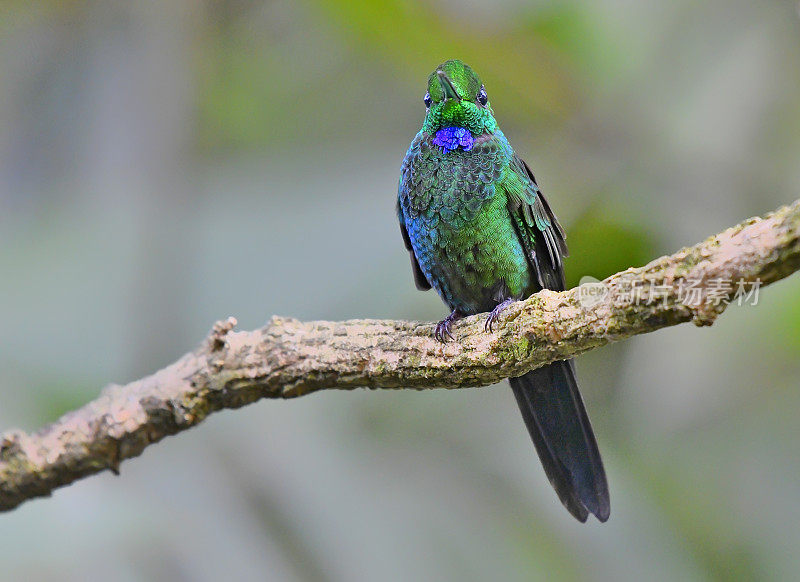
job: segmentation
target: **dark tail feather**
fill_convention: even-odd
[[[565,507],[581,522],[585,522],[590,512],[603,523],[609,518],[610,505],[607,481],[594,435],[577,387],[573,361],[557,361],[517,378],[511,378],[510,382],[527,427],[548,477]]]

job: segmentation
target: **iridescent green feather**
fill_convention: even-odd
[[[562,258],[567,252],[563,231],[541,193],[530,169],[513,151],[497,124],[479,77],[461,61],[447,61],[429,77],[426,119],[404,158],[398,190],[398,213],[402,234],[412,260],[418,289],[435,288],[454,313],[437,326],[437,338],[442,328],[449,334],[449,325],[456,316],[503,308],[510,299],[520,299],[542,288],[564,289]],[[602,463],[578,390],[572,361],[553,363],[510,381],[542,464],[561,501],[578,520],[585,521],[590,511],[604,522],[609,514],[608,490]]]

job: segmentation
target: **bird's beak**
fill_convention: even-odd
[[[461,100],[454,86],[451,81],[448,77],[444,71],[437,71],[437,76],[444,95],[445,100],[448,99],[452,99]]]

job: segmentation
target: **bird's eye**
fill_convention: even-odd
[[[429,108],[431,104],[432,101],[430,96],[428,92],[427,91],[423,99],[423,100],[425,104],[426,108]]]
[[[484,87],[482,85],[478,95],[478,102],[482,105],[486,105],[488,101],[488,97]]]

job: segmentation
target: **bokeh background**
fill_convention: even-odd
[[[127,2],[6,0],[0,3],[0,428],[35,429],[95,397],[103,384],[136,380],[196,347],[215,320],[235,314],[244,330],[261,326],[272,314],[331,319],[362,317],[440,319],[446,310],[434,294],[416,292],[393,212],[400,160],[422,121],[426,77],[440,61],[459,56],[480,72],[506,135],[532,167],[568,233],[570,283],[644,262],[797,198],[800,187],[800,20],[795,1],[710,0],[706,2],[401,0],[373,3],[344,0]],[[192,431],[170,438],[123,465],[121,476],[98,475],[0,516],[1,580],[215,580],[392,581],[423,580],[789,580],[800,571],[800,277],[763,289],[758,306],[732,307],[710,330],[684,325],[595,351],[578,359],[579,376],[609,474],[613,514],[608,524],[578,524],[563,509],[547,483],[507,386],[457,391],[329,393],[220,413]]]

